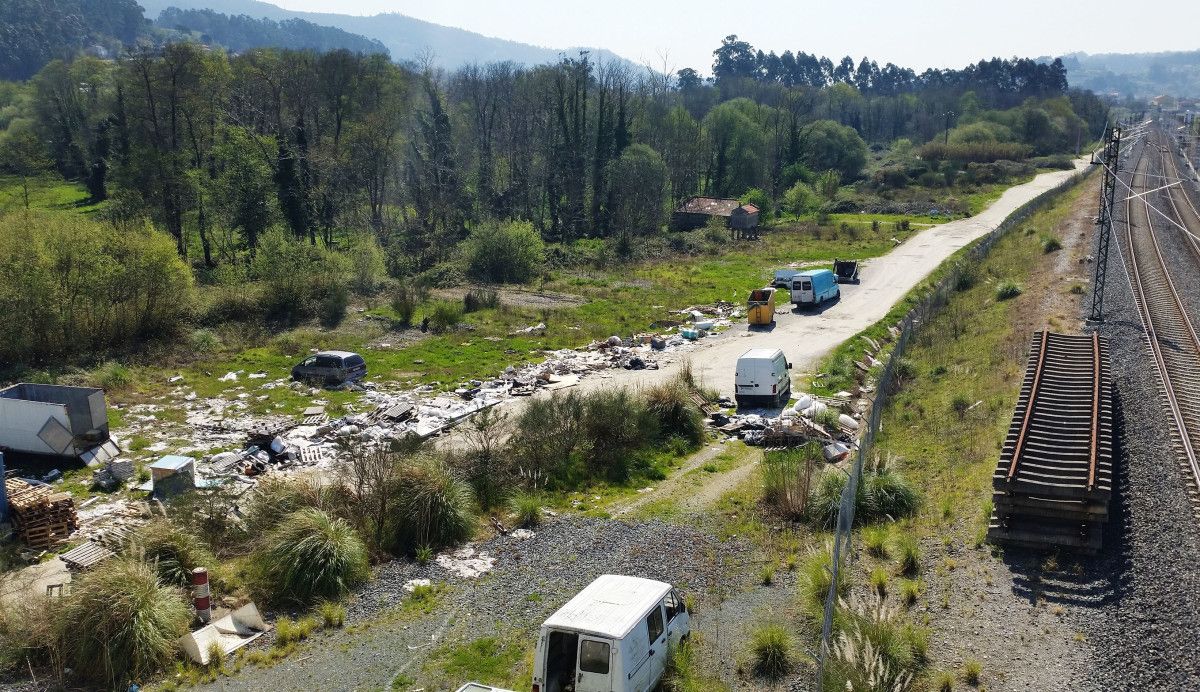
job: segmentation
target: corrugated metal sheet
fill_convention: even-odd
[[[691,213],[725,217],[730,216],[732,212],[740,206],[740,202],[735,199],[704,197],[692,197],[681,205],[676,211],[683,213]]]

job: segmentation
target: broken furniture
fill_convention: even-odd
[[[150,489],[155,497],[159,499],[167,499],[189,491],[195,488],[195,460],[190,457],[175,455],[168,455],[161,458],[149,466],[151,474]]]
[[[269,629],[254,603],[251,602],[233,611],[227,615],[193,632],[186,634],[179,639],[180,646],[194,662],[204,666],[209,664],[209,652],[214,643],[219,646],[224,655],[228,655],[256,639]]]
[[[18,537],[33,549],[45,549],[66,540],[79,525],[74,502],[70,493],[54,492],[50,486],[17,478],[11,478],[3,481],[11,510],[13,523]]]

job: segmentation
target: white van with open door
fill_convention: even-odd
[[[690,634],[690,617],[681,594],[669,584],[644,578],[603,574],[543,622],[536,648],[532,692],[648,692],[658,684],[666,668],[669,647],[677,644]]]

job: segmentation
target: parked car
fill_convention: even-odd
[[[318,382],[328,386],[336,386],[347,382],[359,380],[367,375],[367,367],[365,361],[359,354],[345,351],[322,351],[303,360],[292,368],[292,378],[296,380]]]
[[[781,349],[753,348],[744,353],[737,361],[735,375],[735,399],[738,407],[753,405],[772,406],[785,404],[790,398],[791,381],[789,371],[791,367]]]
[[[793,280],[797,275],[801,273],[801,270],[792,268],[786,269],[779,269],[775,271],[771,286],[780,289],[789,290]]]
[[[799,306],[818,306],[829,300],[834,300],[840,297],[840,288],[832,271],[828,270],[809,270],[801,273],[793,279],[791,289],[791,302]]]
[[[542,624],[535,652],[532,692],[642,692],[656,688],[667,666],[669,647],[678,644],[690,635],[690,617],[682,595],[669,584],[644,578],[618,575],[604,575],[597,578]]]
[[[774,287],[766,287],[751,291],[748,301],[748,317],[750,325],[769,325],[775,323],[776,291]]]

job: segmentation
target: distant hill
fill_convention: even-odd
[[[353,34],[335,27],[323,26],[300,19],[282,19],[254,18],[244,15],[229,15],[208,10],[182,10],[176,7],[169,7],[160,14],[155,22],[158,27],[192,35],[207,44],[217,44],[235,52],[265,46],[292,49],[311,49],[322,51],[344,49],[354,52],[387,54],[388,50],[380,41]]]
[[[1165,94],[1180,97],[1200,97],[1200,51],[1182,51],[1178,52],[1124,54],[1098,54],[1074,53],[1062,57],[1071,86],[1090,89],[1099,94],[1116,93],[1122,96],[1149,97]]]
[[[561,55],[575,55],[581,48],[547,48],[491,37],[461,29],[443,26],[399,14],[382,14],[368,17],[338,14],[290,11],[259,0],[139,0],[151,20],[169,7],[185,9],[209,9],[221,13],[277,20],[299,19],[319,25],[332,27],[380,41],[388,50],[394,61],[410,61],[431,57],[435,65],[453,70],[471,62],[482,63],[508,61],[531,65],[557,61]],[[593,59],[624,62],[634,67],[638,65],[604,49],[589,49]]]
[[[136,0],[1,0],[0,5],[0,79],[23,80],[30,77],[55,58],[68,58],[83,50],[96,47],[102,52],[112,51],[136,40],[149,27]]]

